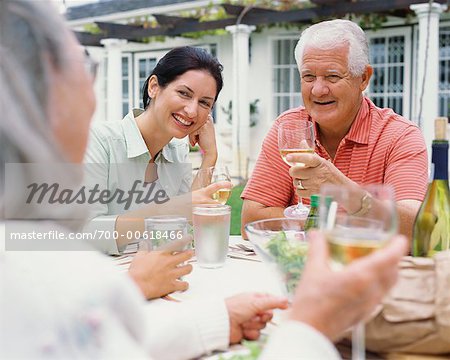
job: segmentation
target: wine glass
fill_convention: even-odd
[[[338,271],[356,259],[367,255],[385,246],[397,231],[397,221],[394,194],[392,188],[387,185],[348,186],[325,184],[321,189],[320,216],[319,214],[320,228],[324,231],[330,251],[330,265],[333,270]],[[365,360],[365,334],[364,322],[360,322],[354,328],[352,334],[352,359]]]
[[[205,187],[211,184],[222,181],[226,181],[231,182],[231,178],[227,166],[215,166],[213,167],[202,168],[198,170],[196,177],[194,181],[198,187]],[[217,200],[220,204],[224,205],[227,201],[230,196],[231,192],[231,188],[222,188],[215,192],[212,196],[213,200]]]
[[[288,154],[314,153],[315,138],[314,133],[314,123],[307,121],[291,121],[281,123],[278,130],[278,146],[282,159],[290,166],[300,166],[304,167],[305,163],[298,163],[288,162],[286,158]],[[301,196],[299,199],[298,204],[287,207],[284,211],[284,215],[289,218],[307,218],[309,211],[309,207],[303,204]]]

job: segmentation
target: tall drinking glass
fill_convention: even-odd
[[[386,185],[348,186],[325,184],[321,189],[320,218],[320,227],[324,232],[329,246],[332,270],[338,271],[356,259],[367,255],[386,245],[387,243],[397,231],[397,221],[394,194],[392,188]],[[365,345],[364,340],[365,336],[364,323],[360,322],[352,331],[352,359],[365,360]],[[331,197],[331,203],[326,201],[327,197]]]
[[[304,167],[305,163],[294,163],[288,162],[286,158],[288,154],[314,153],[315,140],[314,131],[314,123],[307,121],[291,121],[281,123],[278,130],[278,146],[282,159],[290,166],[300,166]],[[309,211],[309,207],[303,204],[301,196],[299,199],[298,204],[286,208],[283,214],[287,217],[296,218],[307,218]]]

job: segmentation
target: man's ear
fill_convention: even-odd
[[[152,75],[149,80],[148,82],[148,86],[147,90],[149,97],[153,99],[157,93],[159,89],[159,85],[157,76],[156,75]]]
[[[371,65],[366,65],[365,70],[362,75],[362,81],[360,85],[360,90],[363,91],[366,89],[369,84],[371,77],[373,73],[373,69]]]

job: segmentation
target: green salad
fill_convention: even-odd
[[[306,241],[299,241],[297,240],[289,241],[285,232],[284,231],[280,231],[266,243],[266,247],[270,254],[274,257],[277,264],[285,276],[286,286],[288,294],[293,295],[297,284],[302,273],[306,259],[308,247]]]
[[[226,357],[222,356],[219,357],[219,360],[257,360],[259,357],[262,351],[262,347],[263,347],[265,341],[249,341],[243,340],[242,345],[246,348],[247,352],[243,354],[235,354],[230,357]]]

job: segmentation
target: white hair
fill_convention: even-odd
[[[11,0],[0,0],[0,84],[0,106],[2,113],[0,124],[0,219],[4,218],[6,206],[10,209],[17,205],[10,201],[6,204],[5,175],[7,163],[24,164],[16,181],[18,185],[28,183],[30,176],[26,163],[39,163],[44,164],[64,162],[64,157],[54,137],[49,119],[49,90],[51,86],[51,68],[64,71],[70,55],[66,44],[68,31],[62,18],[48,1]]]
[[[336,19],[337,20],[324,21],[313,25],[305,29],[302,33],[295,49],[295,57],[299,70],[301,69],[303,54],[306,48],[312,48],[324,50],[330,50],[347,45],[349,49],[348,54],[348,68],[351,75],[355,76],[359,76],[363,74],[367,65],[369,64],[369,51],[367,39],[362,29],[356,24],[348,20]]]

